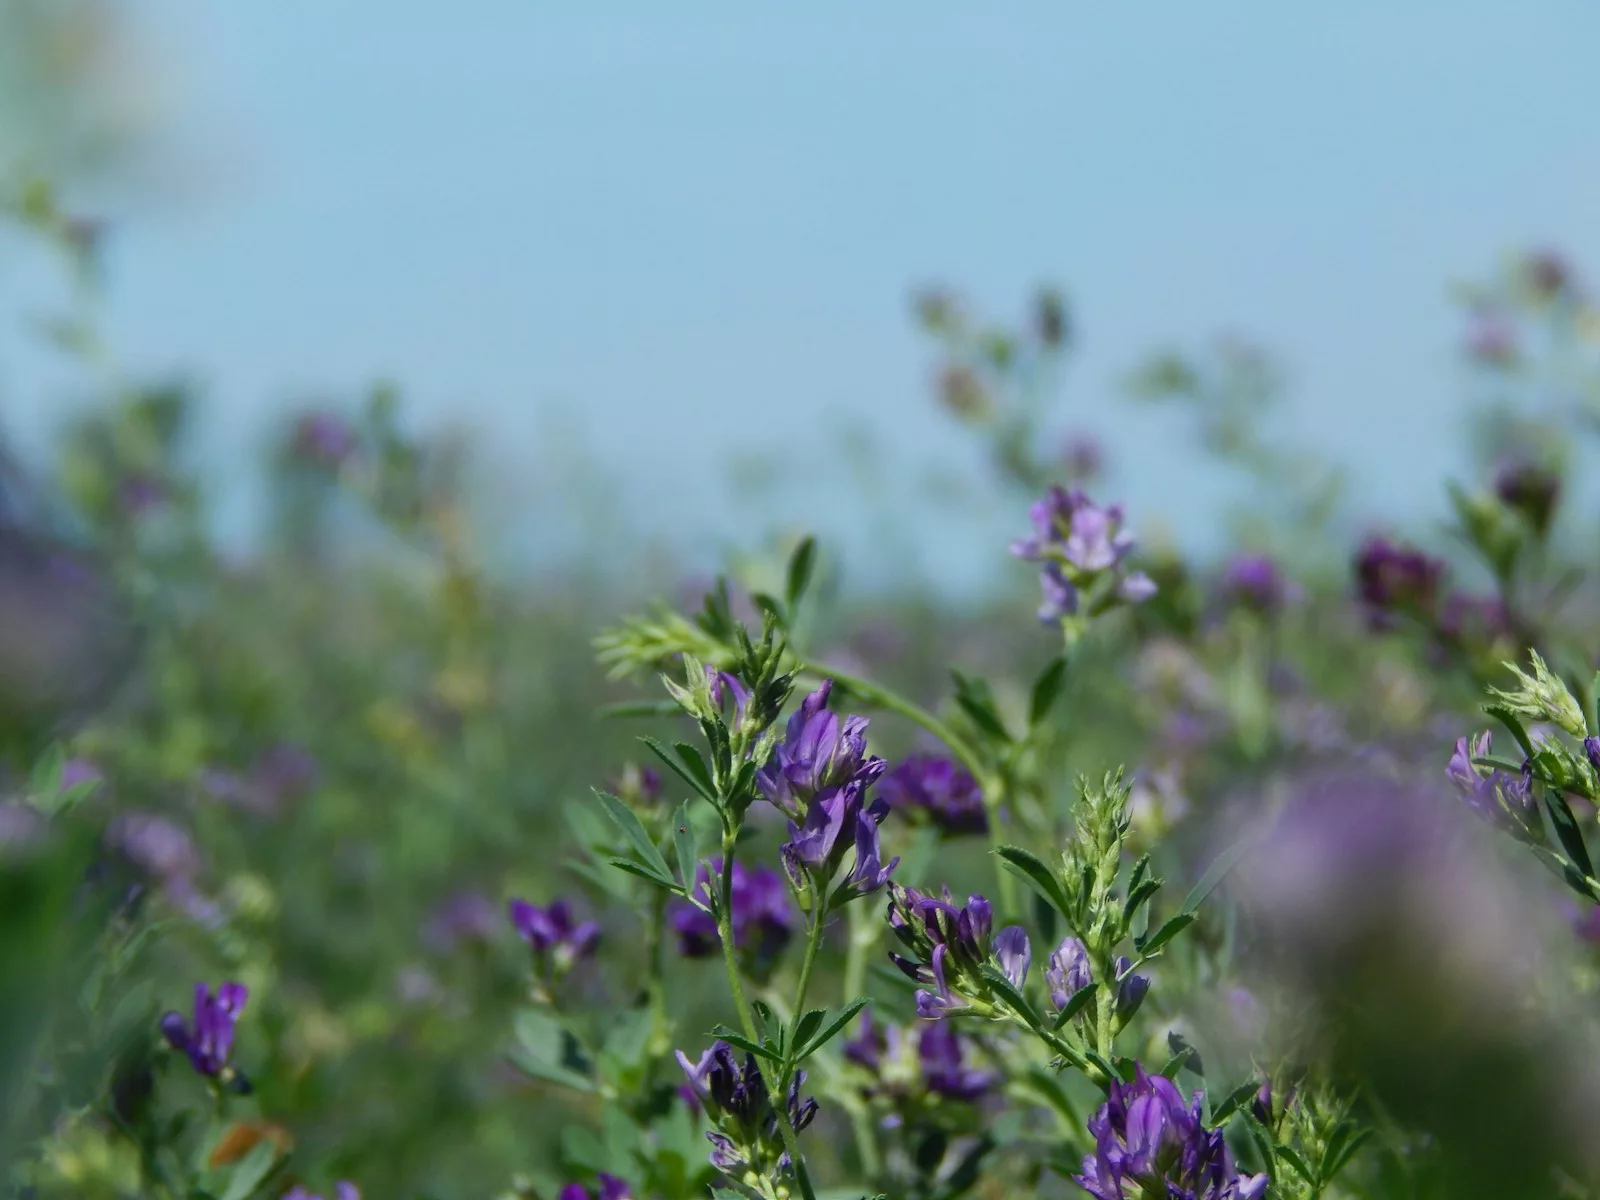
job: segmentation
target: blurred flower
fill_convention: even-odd
[[[1559,253],[1547,249],[1530,253],[1522,264],[1522,271],[1529,289],[1537,299],[1548,301],[1562,297],[1573,288],[1573,273],[1567,259]]]
[[[521,898],[510,901],[508,908],[510,919],[518,934],[532,949],[542,973],[559,976],[566,973],[577,961],[592,954],[602,931],[596,921],[575,922],[570,904],[564,900],[557,900],[542,909]]]
[[[950,364],[939,373],[937,390],[941,403],[955,416],[968,420],[980,417],[986,414],[990,406],[987,392],[975,371],[963,364]]]
[[[154,476],[135,474],[125,477],[117,487],[117,503],[124,515],[131,517],[142,516],[166,504],[170,496],[167,486]]]
[[[107,829],[109,844],[134,865],[158,881],[167,884],[190,880],[200,869],[199,853],[188,831],[173,821],[157,814],[134,812],[117,817]]]
[[[1542,815],[1532,789],[1531,774],[1512,775],[1500,770],[1479,768],[1473,760],[1489,756],[1492,750],[1492,735],[1486,731],[1470,738],[1462,737],[1457,741],[1446,771],[1447,776],[1477,815],[1496,827],[1527,840],[1543,843]]]
[[[891,1040],[898,1041],[899,1031],[892,1026],[883,1026],[874,1022],[870,1009],[864,1009],[861,1015],[861,1020],[857,1036],[842,1043],[842,1053],[846,1059],[874,1073],[880,1072],[886,1057],[891,1055]]]
[[[1546,465],[1525,457],[1518,457],[1502,462],[1495,473],[1494,489],[1501,502],[1524,518],[1537,537],[1543,538],[1548,532],[1561,494],[1562,480],[1559,474]]]
[[[68,760],[63,764],[60,781],[61,790],[65,791],[86,783],[100,783],[104,781],[104,775],[95,764],[85,759],[74,758]]]
[[[1444,564],[1413,547],[1397,544],[1380,535],[1367,538],[1355,558],[1354,567],[1359,596],[1375,622],[1380,623],[1396,612],[1424,618],[1431,617],[1435,609],[1439,585],[1445,570]]]
[[[492,900],[481,891],[466,889],[452,894],[437,905],[422,927],[421,938],[427,948],[437,954],[448,954],[463,942],[488,943],[498,927],[498,912]]]
[[[1050,989],[1052,1002],[1058,1011],[1064,1008],[1076,993],[1093,982],[1091,965],[1087,948],[1080,939],[1069,936],[1063,939],[1047,960],[1046,979]]]
[[[1097,1200],[1121,1200],[1152,1196],[1171,1197],[1175,1200],[1249,1200],[1266,1195],[1267,1175],[1239,1176],[1221,1130],[1206,1130],[1201,1117],[1201,1093],[1197,1092],[1187,1107],[1175,1084],[1163,1076],[1151,1076],[1138,1064],[1133,1082],[1113,1078],[1106,1101],[1087,1124],[1096,1148],[1083,1159],[1082,1173],[1073,1179]]]
[[[161,1032],[172,1047],[188,1056],[197,1074],[228,1084],[243,1082],[230,1065],[237,1020],[248,998],[248,991],[241,983],[222,983],[214,995],[205,983],[196,983],[192,1021],[186,1021],[182,1014],[171,1010],[160,1021]]]
[[[1467,355],[1482,365],[1505,368],[1515,363],[1519,355],[1515,326],[1505,315],[1491,310],[1480,310],[1472,315],[1465,345]]]
[[[354,1184],[347,1182],[340,1182],[335,1184],[334,1200],[361,1200],[360,1192]],[[297,1185],[283,1196],[283,1200],[322,1200],[321,1197],[310,1193],[302,1185]]]
[[[1439,607],[1435,628],[1442,642],[1479,649],[1487,649],[1511,636],[1513,632],[1510,615],[1500,600],[1490,596],[1474,596],[1459,592],[1451,592]]]
[[[1086,434],[1074,434],[1068,436],[1062,445],[1061,462],[1067,474],[1073,481],[1088,481],[1098,476],[1104,468],[1104,455],[1102,446],[1097,440]]]
[[[658,772],[652,768],[634,763],[627,763],[611,788],[616,796],[626,802],[643,808],[652,807],[659,803],[663,794],[662,781]]]
[[[602,1172],[597,1175],[598,1189],[591,1189],[579,1183],[571,1183],[562,1188],[558,1196],[558,1200],[632,1200],[632,1193],[628,1184],[615,1176]]]
[[[1230,559],[1223,572],[1223,588],[1228,597],[1236,604],[1263,613],[1273,613],[1280,609],[1291,596],[1291,588],[1275,560],[1265,554],[1241,554]]]
[[[950,1100],[970,1102],[982,1098],[1000,1079],[996,1073],[968,1067],[963,1064],[962,1039],[952,1022],[942,1021],[923,1026],[919,1033],[917,1045],[923,1081],[929,1092]]]
[[[291,452],[301,461],[309,465],[328,470],[336,470],[355,454],[359,444],[357,433],[349,423],[336,414],[325,411],[305,413],[295,423],[290,444]]]
[[[878,788],[879,795],[891,808],[909,815],[922,814],[945,835],[980,834],[988,831],[988,821],[982,794],[975,779],[966,769],[947,757],[926,753],[913,753],[884,776]]]
[[[1044,498],[1029,508],[1035,535],[1012,542],[1011,554],[1027,561],[1042,562],[1041,583],[1046,599],[1038,614],[1046,624],[1078,612],[1080,593],[1091,589],[1096,611],[1118,601],[1135,605],[1155,594],[1155,584],[1141,572],[1127,573],[1124,564],[1137,539],[1122,527],[1123,513],[1120,505],[1098,508],[1081,490],[1052,487]]]
[[[792,936],[796,916],[782,878],[776,871],[761,865],[749,866],[735,860],[732,871],[732,923],[735,948],[761,965],[775,961]],[[709,912],[685,901],[675,901],[668,918],[678,938],[680,953],[689,958],[716,955],[721,950],[716,923]],[[702,863],[697,872],[694,894],[709,907],[712,872],[720,880],[723,859],[717,858],[709,865]]]
[[[32,806],[18,801],[0,801],[0,850],[10,847],[24,847],[41,833],[45,824],[43,815]]]

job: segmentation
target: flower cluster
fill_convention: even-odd
[[[1077,1182],[1096,1200],[1128,1200],[1155,1195],[1173,1200],[1252,1200],[1265,1195],[1269,1180],[1266,1175],[1239,1176],[1221,1131],[1206,1129],[1201,1117],[1201,1094],[1197,1092],[1187,1107],[1177,1087],[1166,1076],[1149,1076],[1140,1065],[1132,1082],[1113,1080],[1106,1100],[1087,1125],[1095,1144],[1093,1152],[1085,1156]]]
[[[879,786],[879,796],[886,801],[892,811],[923,815],[945,835],[980,834],[988,832],[988,820],[981,789],[972,774],[948,757],[918,752],[910,755],[885,774]]]
[[[866,753],[866,717],[840,717],[827,708],[833,684],[825,680],[789,718],[784,739],[776,746],[770,763],[758,774],[757,783],[766,799],[790,817],[789,839],[781,849],[783,865],[797,890],[804,891],[810,881],[825,890],[841,867],[847,848],[854,847],[854,864],[832,903],[877,891],[886,883],[899,858],[883,864],[878,828],[890,810],[885,799],[866,800],[867,790],[885,772],[886,760]]]
[[[888,920],[891,931],[912,954],[912,958],[891,952],[890,958],[903,973],[925,987],[916,993],[917,1015],[930,1020],[970,1011],[989,1011],[990,987],[981,972],[994,958],[1015,985],[1026,975],[1029,950],[1021,927],[1008,927],[991,943],[992,905],[981,895],[970,896],[966,905],[957,908],[947,887],[940,898],[924,895],[911,888],[891,883]]]
[[[1277,613],[1293,596],[1293,589],[1277,562],[1269,556],[1262,554],[1242,554],[1231,558],[1225,566],[1223,574],[1223,590],[1228,599],[1236,605],[1265,614]]]
[[[779,1116],[753,1055],[746,1055],[742,1070],[730,1045],[718,1040],[695,1062],[680,1050],[675,1054],[699,1100],[718,1128],[706,1135],[714,1147],[709,1162],[718,1169],[740,1179],[746,1171],[768,1179],[790,1172],[791,1165],[779,1128]],[[796,1071],[784,1102],[789,1124],[795,1133],[805,1130],[819,1109],[815,1100],[799,1098],[806,1072]]]
[[[732,924],[735,947],[752,965],[751,969],[759,974],[779,956],[793,935],[796,916],[782,878],[776,871],[761,865],[748,866],[735,860],[732,870]],[[678,940],[679,951],[687,958],[711,957],[721,950],[716,922],[709,909],[713,873],[719,878],[724,864],[720,856],[708,866],[702,863],[697,872],[694,893],[698,905],[679,900],[671,908],[669,919]]]
[[[354,1184],[342,1181],[335,1184],[334,1195],[334,1200],[361,1200],[360,1191]],[[303,1185],[297,1185],[284,1195],[283,1200],[323,1200],[320,1196],[309,1192]]]
[[[1383,536],[1375,535],[1366,540],[1355,558],[1354,569],[1359,596],[1374,627],[1385,627],[1397,614],[1432,621],[1445,568],[1443,562],[1427,555],[1417,548],[1393,542]]]
[[[1495,827],[1527,840],[1542,840],[1542,817],[1533,789],[1532,772],[1526,769],[1515,776],[1503,770],[1480,768],[1475,760],[1489,756],[1492,748],[1492,735],[1486,731],[1469,738],[1459,738],[1447,768],[1447,776],[1464,798],[1472,811]]]
[[[1101,509],[1080,490],[1054,487],[1029,509],[1035,535],[1012,542],[1011,554],[1028,561],[1042,562],[1041,581],[1045,599],[1038,613],[1041,621],[1050,625],[1081,612],[1088,616],[1119,603],[1137,604],[1151,597],[1157,588],[1146,573],[1127,571],[1126,560],[1137,540],[1123,525],[1123,511],[1118,504]]]
[[[246,986],[235,982],[224,982],[214,993],[204,982],[195,984],[193,1018],[189,1021],[176,1011],[166,1013],[160,1023],[161,1033],[173,1048],[187,1055],[195,1071],[202,1076],[237,1091],[250,1091],[248,1082],[231,1064],[236,1024],[248,998]]]
[[[843,1055],[874,1077],[873,1094],[903,1094],[913,1090],[948,1101],[975,1102],[989,1094],[1000,1080],[996,1073],[966,1066],[963,1039],[952,1022],[931,1022],[917,1031],[914,1060],[909,1058],[911,1043],[900,1028],[875,1022],[869,1011],[863,1013],[857,1036],[843,1043]]]

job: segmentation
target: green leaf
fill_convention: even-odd
[[[796,1018],[788,1041],[789,1045],[798,1048],[803,1047],[821,1026],[827,1015],[826,1008],[810,1009]],[[797,1051],[796,1058],[800,1057]]]
[[[763,1031],[765,1031],[779,1027],[779,1023],[773,1010],[765,1001],[759,999],[751,1000],[751,1009]]]
[[[679,758],[657,739],[646,734],[638,739],[666,766],[701,797],[714,804],[718,801],[714,791],[707,791],[700,781]]]
[[[687,804],[680,804],[673,816],[674,845],[679,875],[685,895],[692,892],[695,886],[698,863],[695,831],[689,817]]]
[[[1013,740],[1000,717],[991,691],[987,682],[952,669],[950,673],[956,686],[956,700],[958,705],[978,729],[1000,743],[1009,743]]]
[[[686,768],[699,782],[702,795],[709,793],[715,795],[716,789],[712,773],[697,749],[689,743],[675,742],[673,748]]]
[[[52,743],[42,754],[30,775],[28,791],[35,800],[53,806],[54,798],[60,790],[65,764],[65,753],[60,743]]]
[[[816,546],[814,537],[808,535],[799,543],[789,561],[786,578],[785,599],[789,608],[793,610],[805,594],[809,585],[814,567]]]
[[[837,1035],[869,1002],[867,997],[858,997],[837,1014],[808,1042],[802,1045],[795,1055],[796,1062],[817,1052]]]
[[[1316,1186],[1317,1178],[1310,1167],[1300,1153],[1291,1146],[1280,1144],[1274,1148],[1275,1154],[1279,1159],[1288,1163],[1309,1185]]]
[[[1047,665],[1036,679],[1031,690],[1029,712],[1029,727],[1037,727],[1047,715],[1059,696],[1065,681],[1067,663],[1064,657],[1058,656]]]
[[[1098,981],[1093,981],[1072,994],[1067,1003],[1056,1016],[1053,1022],[1053,1030],[1059,1030],[1086,1008],[1093,999],[1100,985]]]
[[[638,818],[626,804],[613,795],[596,789],[596,794],[605,810],[625,836],[638,854],[640,860],[657,878],[671,883],[672,875],[663,857]]]
[[[723,1025],[716,1025],[711,1032],[711,1036],[746,1052],[776,1063],[781,1062],[781,1058],[770,1045],[755,1042]]]
[[[1535,749],[1518,715],[1505,705],[1493,704],[1484,706],[1484,712],[1499,721],[1512,735],[1527,758],[1533,758]]]
[[[1589,733],[1593,736],[1600,736],[1600,671],[1597,671],[1590,684],[1586,697],[1586,715]]]
[[[1595,873],[1582,833],[1562,793],[1552,789],[1547,789],[1544,796],[1545,804],[1560,843],[1575,869],[1586,878],[1593,878]]]
[[[1253,1079],[1240,1084],[1230,1091],[1224,1099],[1212,1109],[1211,1125],[1220,1126],[1227,1121],[1246,1104],[1253,1100],[1260,1090],[1260,1082]]]
[[[1180,911],[1160,926],[1155,933],[1142,941],[1135,939],[1136,948],[1145,956],[1152,956],[1195,921],[1198,917],[1192,912],[1184,912]]]
[[[613,867],[643,879],[675,894],[681,895],[685,894],[685,890],[673,876],[658,874],[651,868],[632,860],[613,856],[605,860]]]
[[[1055,907],[1062,916],[1070,921],[1071,909],[1060,881],[1047,865],[1031,853],[1019,847],[1004,844],[995,850],[1007,869],[1027,882],[1041,895]]]
[[[991,965],[986,964],[981,967],[981,974],[995,992],[1034,1029],[1041,1027],[1041,1021],[1039,1015],[1030,1003],[1005,975]]]
[[[1180,906],[1179,913],[1194,913],[1249,849],[1250,843],[1246,838],[1221,853],[1187,895]]]
[[[279,1157],[277,1149],[270,1139],[263,1139],[236,1165],[230,1176],[220,1200],[248,1200],[262,1185],[278,1163]]]
[[[597,711],[602,718],[613,718],[617,719],[647,717],[652,718],[677,716],[683,711],[676,702],[669,700],[641,700],[619,702],[603,705]]]
[[[1337,1129],[1326,1147],[1319,1170],[1323,1183],[1331,1183],[1354,1156],[1374,1134],[1370,1128],[1359,1127],[1347,1122]]]

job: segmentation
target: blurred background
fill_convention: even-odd
[[[1244,808],[1278,802],[1315,764],[1381,761],[1430,788],[1504,657],[1524,645],[1566,646],[1557,668],[1593,673],[1591,436],[1600,428],[1600,319],[1583,272],[1600,260],[1599,8],[1579,0],[1291,6],[1237,3],[800,6],[480,3],[472,6],[0,0],[0,850],[34,837],[35,793],[72,789],[92,835],[0,913],[52,969],[0,968],[0,1033],[28,1032],[63,994],[100,997],[54,1033],[49,1077],[0,1094],[0,1167],[12,1133],[49,1149],[26,1167],[38,1195],[125,1196],[142,1166],[104,1117],[149,1101],[151,1029],[199,978],[248,982],[256,1112],[287,1129],[308,1179],[358,1178],[372,1195],[486,1196],[521,1174],[540,1195],[595,1164],[570,1130],[601,1111],[506,1066],[527,961],[501,916],[507,897],[575,896],[617,953],[575,979],[589,1018],[634,1003],[633,907],[551,846],[587,845],[578,797],[623,773],[643,724],[601,720],[601,707],[650,693],[595,664],[594,636],[657,599],[685,610],[726,570],[743,616],[807,531],[823,548],[806,640],[818,656],[949,708],[948,662],[993,678],[997,707],[1017,721],[1061,636],[1036,622],[1038,574],[1006,554],[1047,483],[1077,482],[1124,507],[1159,595],[1083,646],[1039,758],[1038,824],[1059,827],[1076,772],[1130,766],[1142,847],[1172,834],[1176,878]],[[162,934],[107,957],[76,942],[61,881],[99,853],[130,879]],[[1401,531],[1444,559],[1408,583],[1351,561],[1372,531]],[[926,850],[927,879],[986,880],[985,847],[955,839]],[[716,972],[674,960],[670,978],[689,1027],[717,1002]],[[880,713],[873,748],[897,761],[927,742]],[[0,1079],[21,1078],[35,1042],[0,1036]],[[1272,556],[1251,574],[1221,569],[1240,550]],[[1538,870],[1538,909],[1573,940]]]

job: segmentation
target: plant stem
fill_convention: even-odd
[[[803,1013],[811,976],[824,931],[825,919],[820,906],[824,899],[824,889],[816,888],[819,907],[813,909],[808,924],[806,946],[793,1004],[793,1013],[797,1018]]]
[[[723,862],[718,927],[729,986],[744,1034],[752,1043],[761,1041],[746,999],[734,943],[732,921],[732,895],[733,869],[737,830],[725,825],[723,840]],[[793,1165],[803,1200],[817,1200],[797,1143],[797,1136],[789,1117],[786,1091],[769,1087],[768,1091],[785,1148]]]

